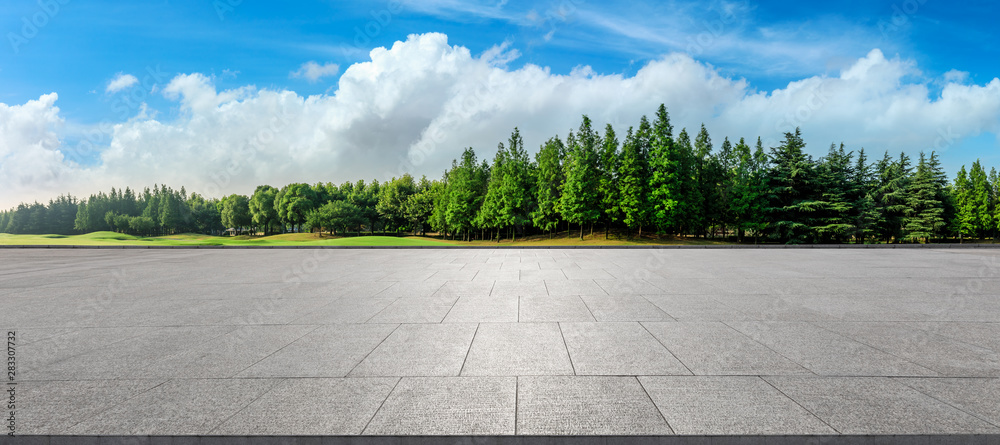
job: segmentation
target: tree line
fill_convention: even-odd
[[[577,230],[580,237],[596,229],[628,237],[650,234],[725,238],[737,241],[796,243],[928,242],[947,238],[991,238],[1000,233],[1000,180],[994,168],[988,174],[978,160],[968,172],[964,166],[950,183],[936,153],[920,153],[916,161],[904,153],[871,161],[863,148],[856,153],[834,143],[824,156],[815,159],[806,152],[800,129],[786,133],[778,146],[765,149],[759,137],[752,147],[744,138],[734,143],[726,137],[717,149],[704,125],[693,136],[684,128],[675,136],[666,107],[661,105],[651,121],[644,116],[620,138],[609,123],[601,133],[587,116],[563,139],[556,135],[544,143],[532,159],[517,128],[498,148],[492,162],[478,159],[474,148],[466,148],[439,180],[416,179],[407,174],[384,182],[296,183],[279,188],[262,184],[249,196],[236,194],[217,199],[158,185],[137,193],[128,188],[94,195],[83,201],[65,194],[45,205],[35,202],[0,213],[0,231],[18,234],[68,234],[107,230],[139,235],[159,235],[188,232],[211,234],[269,234],[309,230],[333,234],[389,232],[436,233],[456,240],[515,240],[519,236]]]

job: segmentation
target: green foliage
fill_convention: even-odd
[[[816,201],[816,175],[814,161],[803,151],[805,144],[802,140],[800,130],[796,129],[795,133],[786,133],[781,146],[771,148],[771,166],[768,176],[768,201],[765,213],[768,225],[766,232],[776,241],[793,244],[814,242],[812,229],[815,225],[812,216],[818,205]]]
[[[581,240],[583,236],[583,226],[588,223],[592,223],[600,217],[600,203],[597,188],[598,183],[597,170],[599,138],[592,128],[590,119],[583,115],[583,121],[576,136],[571,133],[567,139],[567,147],[568,151],[564,166],[566,178],[563,186],[560,203],[560,211],[564,219],[570,223],[581,224]]]
[[[228,228],[232,228],[241,233],[253,224],[253,219],[249,207],[250,199],[244,195],[239,195],[233,194],[222,199],[219,203],[221,220],[222,224]]]
[[[261,228],[265,236],[273,232],[276,227],[280,226],[281,222],[275,207],[275,201],[279,190],[269,185],[260,185],[256,189],[250,199],[248,205],[253,224]]]
[[[532,214],[532,221],[537,228],[550,233],[558,226],[560,219],[559,203],[561,199],[561,192],[564,181],[564,174],[562,164],[562,156],[564,149],[562,141],[557,137],[553,137],[544,144],[536,155],[537,168],[535,172],[536,196],[537,207]]]
[[[406,210],[406,206],[409,199],[417,191],[417,187],[412,176],[408,174],[405,174],[399,178],[393,178],[380,187],[378,191],[378,198],[376,206],[376,210],[382,221],[384,221],[387,228],[397,232],[407,228],[408,221]]]
[[[61,234],[112,231],[125,238],[193,232],[219,236],[228,226],[266,234],[306,225],[328,231],[432,231],[464,239],[485,238],[555,230],[564,222],[585,226],[600,221],[607,230],[627,230],[629,236],[651,226],[661,233],[708,236],[761,237],[782,243],[902,241],[923,241],[948,236],[994,238],[1000,231],[1000,174],[976,161],[968,171],[964,165],[950,185],[936,154],[921,155],[914,169],[906,153],[871,163],[862,148],[856,154],[834,144],[825,156],[815,161],[806,153],[800,130],[786,134],[781,144],[766,153],[760,138],[752,149],[743,138],[734,144],[726,137],[716,152],[704,124],[693,140],[684,128],[675,138],[665,105],[659,106],[652,123],[645,117],[620,140],[615,128],[608,124],[600,135],[588,117],[563,141],[553,136],[531,158],[517,127],[491,163],[477,161],[474,149],[468,147],[439,180],[415,179],[408,174],[385,182],[293,183],[281,189],[259,185],[251,196],[231,195],[219,200],[157,184],[138,193],[129,188],[99,192],[82,201],[68,195],[44,203],[23,203],[0,214],[0,232],[23,234]]]
[[[304,223],[309,212],[316,208],[318,198],[313,188],[307,184],[301,183],[294,183],[286,186],[276,194],[274,206],[279,219],[283,224],[287,225],[300,226]]]
[[[631,126],[628,131],[623,145],[617,172],[618,198],[617,208],[626,227],[631,230],[636,229],[641,236],[643,226],[649,223],[652,210],[650,204],[650,190],[649,135],[647,130],[644,134],[634,135]]]

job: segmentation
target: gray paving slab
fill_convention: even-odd
[[[561,296],[574,295],[578,296],[585,295],[606,295],[605,291],[592,279],[568,279],[564,280],[550,280],[545,282],[545,286],[550,296]]]
[[[691,373],[683,364],[639,323],[631,322],[619,323],[564,323],[560,324],[576,375],[690,375]]]
[[[933,376],[938,374],[932,370],[911,362],[805,322],[727,322],[730,326],[781,355],[819,375],[850,376]]]
[[[993,249],[660,249],[308,249],[216,250],[0,249],[0,328],[16,330],[22,433],[186,434],[208,444],[219,431],[250,434],[359,434],[376,423],[399,433],[457,434],[470,430],[543,435],[606,433],[649,435],[702,431],[719,444],[744,439],[717,436],[729,432],[817,432],[820,443],[846,432],[891,434],[989,432],[1000,426],[995,407],[1000,330],[1000,279],[991,274]],[[442,437],[400,436],[397,443],[432,443]],[[786,444],[799,436],[767,438]]]
[[[559,326],[555,323],[481,323],[479,327],[462,370],[462,376],[518,376],[541,375],[573,375],[573,368]]]
[[[540,297],[548,295],[547,289],[543,281],[501,281],[497,280],[489,295],[498,296],[531,297]]]
[[[594,317],[582,299],[578,296],[540,296],[536,297],[521,297],[519,304],[519,322],[562,322],[585,321],[595,321]]]
[[[648,300],[640,296],[611,296],[602,294],[592,295],[585,294],[580,296],[597,321],[602,322],[633,321],[662,321],[674,319]]]
[[[360,363],[350,372],[349,376],[459,376],[478,326],[478,324],[456,323],[446,324],[402,324]]]
[[[842,434],[929,434],[933,432],[952,434],[1000,434],[1000,428],[929,396],[900,382],[884,377],[849,377],[843,378],[774,376],[764,378],[776,388]]]
[[[147,361],[151,364],[142,370],[142,374],[148,377],[167,378],[228,378],[234,376],[317,328],[316,326],[292,326],[272,325],[241,327],[177,354]]]
[[[676,433],[685,435],[797,435],[836,434],[835,430],[759,377],[647,376],[638,379]]]
[[[980,322],[910,322],[909,324],[913,327],[972,345],[990,349],[1000,353],[1000,323]]]
[[[993,350],[970,345],[898,322],[868,322],[834,323],[817,323],[817,325],[867,345],[918,364],[934,371],[943,376],[1000,377],[1000,353]]]
[[[357,435],[361,433],[398,382],[397,378],[319,378],[315,379],[288,379],[277,384],[266,393],[209,432],[214,435],[290,435],[294,436],[313,435]]]
[[[442,322],[449,323],[512,322],[518,322],[518,315],[519,297],[511,295],[468,295],[459,297]]]
[[[721,322],[644,322],[643,326],[696,375],[783,375],[812,374],[809,370],[752,339]]]
[[[749,320],[750,316],[718,301],[708,295],[697,295],[652,294],[642,296],[658,307],[671,317],[679,321],[730,321]]]
[[[408,377],[401,380],[364,430],[365,435],[510,435],[515,434],[515,411],[517,384],[515,377]]]
[[[114,407],[140,394],[164,383],[164,380],[77,380],[20,382],[17,388],[17,410],[18,434],[30,435],[45,434],[69,434],[69,429],[81,421]]]
[[[517,433],[524,435],[667,435],[674,433],[635,377],[550,377],[518,377]]]
[[[279,380],[261,379],[178,379],[169,381],[89,418],[83,420],[67,430],[67,434],[92,435],[188,435],[205,434],[237,413],[277,384]]]
[[[455,295],[436,295],[431,297],[422,297],[400,298],[369,319],[369,323],[440,323],[450,311],[459,297]]]
[[[927,395],[957,408],[965,412],[980,418],[996,426],[1000,426],[1000,409],[998,409],[998,400],[1000,400],[1000,379],[992,378],[902,378],[898,381]]]
[[[240,372],[237,377],[344,377],[366,357],[397,328],[397,324],[343,324],[321,326]]]

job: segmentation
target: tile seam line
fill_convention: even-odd
[[[686,364],[677,357],[675,353],[668,348],[664,343],[645,326],[644,322],[634,322],[641,326],[645,332],[649,335],[668,352],[679,363],[693,376],[696,375]]]
[[[277,378],[278,381],[274,383],[266,390],[262,392],[256,397],[224,419],[210,428],[207,434],[210,435],[220,427],[240,413],[244,411],[252,405],[286,381],[288,380],[283,378]]]
[[[971,417],[978,419],[992,426],[1000,428],[1000,425],[991,420],[972,412],[966,410],[947,401],[934,396],[903,381],[899,381],[898,379],[903,379],[908,378],[912,379],[916,378],[918,379],[921,377],[886,377],[890,380],[910,388],[924,396],[932,399],[948,406]],[[944,379],[948,377],[940,377]]]
[[[822,323],[820,322],[804,321],[804,323],[816,327],[845,339],[862,345],[913,365],[931,372],[939,376],[944,377],[943,373],[906,358],[889,352],[860,340],[848,336],[829,329],[817,323]]]
[[[310,329],[278,349],[256,361],[243,369],[238,371],[232,375],[227,378],[235,377],[241,373],[246,371],[288,347],[289,346],[322,327],[322,325],[316,325],[311,329]],[[308,325],[295,325],[298,326],[310,326]],[[232,330],[235,331],[239,329],[239,328]],[[249,327],[254,325],[248,325]]]
[[[462,376],[462,374],[467,363],[468,358],[471,353],[472,348],[479,329],[482,323],[477,323],[472,339],[470,341],[469,346],[467,350],[466,356],[464,357],[462,365],[459,371],[458,376]]]
[[[159,383],[139,392],[132,396],[126,398],[116,405],[110,406],[91,415],[87,416],[79,421],[74,423],[65,430],[67,431],[91,419],[96,418],[102,414],[111,410],[117,406],[126,403],[168,383],[174,379],[150,379],[156,381],[163,380]]]
[[[565,348],[571,365],[571,369],[573,372],[573,377],[578,375],[575,369],[575,365],[573,362],[571,352],[569,351],[568,344],[565,339],[565,335],[562,329],[562,322],[556,322],[558,329],[559,327],[560,334],[564,344],[564,348]]]
[[[821,422],[832,430],[838,434],[842,435],[843,433],[836,428],[825,420],[820,417],[811,410],[802,405],[800,402],[787,394],[763,376],[755,376],[759,379],[777,391],[783,396],[787,398]]]
[[[635,380],[640,386],[647,398],[652,404],[662,419],[668,427],[672,435],[678,435],[677,431],[671,426],[669,422],[666,418],[659,406],[652,398],[647,389],[646,389],[639,376],[632,376]]]
[[[395,328],[391,331],[373,348],[346,373],[344,377],[346,378],[350,376],[356,369],[359,366],[376,350],[384,344],[386,340],[392,336],[402,325],[402,323],[398,323]]]
[[[722,320],[718,320],[717,322],[725,326],[729,329],[768,350],[796,365],[803,369],[814,376],[821,377],[816,372],[793,359],[763,343],[730,325]]]
[[[403,377],[398,377],[392,388],[386,395],[379,405],[379,406],[373,413],[370,419],[366,423],[359,434],[359,435],[363,436],[370,426],[374,419],[382,409],[390,396],[392,395],[399,384],[402,381]]]

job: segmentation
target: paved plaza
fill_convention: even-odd
[[[524,249],[271,249],[263,250],[151,249],[0,249],[0,329],[16,332],[17,434],[100,435],[743,435],[998,434],[1000,426],[1000,249]]]

